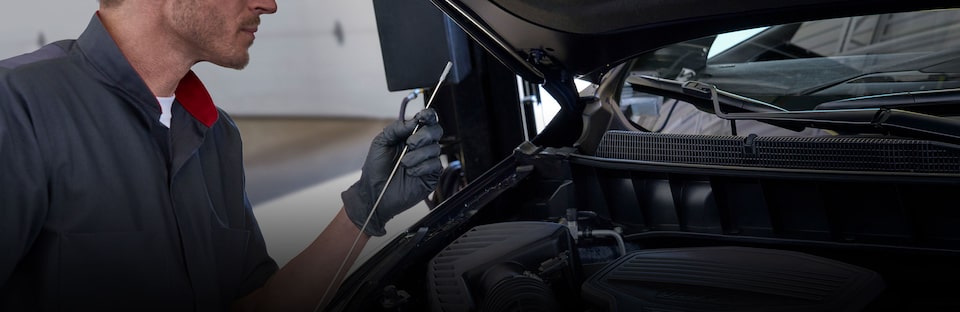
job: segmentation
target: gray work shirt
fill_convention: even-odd
[[[0,311],[103,310],[141,311],[224,310],[230,302],[262,286],[278,267],[267,254],[261,234],[245,194],[239,131],[229,117],[215,106],[200,81],[192,72],[183,78],[176,92],[172,128],[168,129],[159,122],[160,109],[157,100],[125,58],[96,15],[78,40],[53,43],[31,54],[0,61]]]

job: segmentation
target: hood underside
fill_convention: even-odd
[[[947,8],[956,5],[955,1],[932,0],[857,0],[849,1],[827,0],[800,0],[785,2],[757,0],[723,1],[677,0],[431,0],[475,40],[509,68],[526,80],[535,83],[542,83],[552,78],[544,72],[562,72],[564,76],[578,76],[604,70],[633,56],[669,44],[718,33],[760,26],[852,15],[875,14],[911,10]]]

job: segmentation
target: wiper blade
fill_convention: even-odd
[[[696,102],[689,97],[710,101],[712,99],[709,87],[705,88],[700,88],[703,86],[708,86],[716,88],[710,85],[694,81],[687,82],[643,75],[629,76],[626,81],[632,85],[644,89],[651,89],[669,92],[672,95],[688,102]],[[750,112],[785,112],[786,110],[777,106],[765,102],[717,89],[718,101],[726,106],[734,108],[741,111]]]
[[[668,92],[676,97],[691,103],[698,100],[711,102],[713,113],[721,118],[731,120],[756,120],[788,128],[801,128],[810,127],[857,133],[869,133],[897,135],[956,143],[960,143],[960,121],[952,119],[897,109],[881,107],[823,110],[788,111],[770,104],[744,97],[717,89],[714,85],[694,81],[684,82],[647,76],[632,76],[626,80],[632,84]],[[741,112],[725,112],[721,106],[738,108]]]
[[[857,109],[862,108],[895,108],[936,115],[960,115],[960,89],[943,89],[939,90],[916,91],[866,96],[821,103],[813,109],[817,110]]]
[[[786,112],[787,110],[772,104],[717,89],[712,85],[694,81],[683,82],[674,80],[643,75],[629,76],[626,81],[636,88],[651,93],[672,97],[686,102],[706,112],[718,115],[724,113],[716,108],[717,104],[721,104],[736,111],[742,112],[759,113]],[[807,126],[800,124],[760,120],[761,121],[779,127],[796,131],[801,131]],[[712,89],[716,89],[717,97],[712,96]],[[714,98],[719,103],[712,103]]]
[[[897,109],[877,108],[863,108],[865,109],[821,110],[797,111],[773,113],[731,113],[717,116],[725,119],[742,120],[753,120],[796,123],[812,127],[859,133],[867,133],[890,134],[918,138],[925,138],[956,143],[960,143],[960,121],[946,118]]]
[[[817,110],[752,113],[724,113],[720,108],[719,95],[715,86],[699,83],[699,88],[709,88],[717,117],[730,120],[753,120],[773,122],[786,122],[804,124],[812,127],[854,132],[855,133],[872,133],[898,135],[916,138],[923,138],[945,142],[960,143],[960,121],[952,119],[896,109],[882,108],[871,108],[832,110]]]

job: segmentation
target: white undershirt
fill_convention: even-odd
[[[162,124],[168,128],[170,127],[172,105],[175,99],[175,95],[170,97],[156,97],[161,107],[161,114],[159,120]]]

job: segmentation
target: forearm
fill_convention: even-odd
[[[315,240],[310,245],[273,275],[264,286],[236,302],[232,309],[236,311],[314,311],[337,272],[355,239],[360,235],[356,246],[339,276],[324,300],[329,301],[335,293],[338,286],[370,237],[362,233],[349,219],[342,208],[339,213]]]
[[[421,201],[433,190],[442,171],[439,140],[443,132],[437,121],[436,112],[430,109],[424,109],[411,120],[398,120],[387,126],[373,141],[363,166],[360,179],[341,194],[344,206],[330,224],[308,247],[270,278],[264,286],[233,304],[236,311],[314,311],[321,300],[330,301],[344,276],[336,276],[344,259],[349,258],[341,271],[347,271],[354,262],[371,235],[385,235],[386,231],[384,226],[387,221]],[[364,220],[365,234],[358,229],[360,220]],[[357,244],[348,258],[351,246],[359,236]]]

